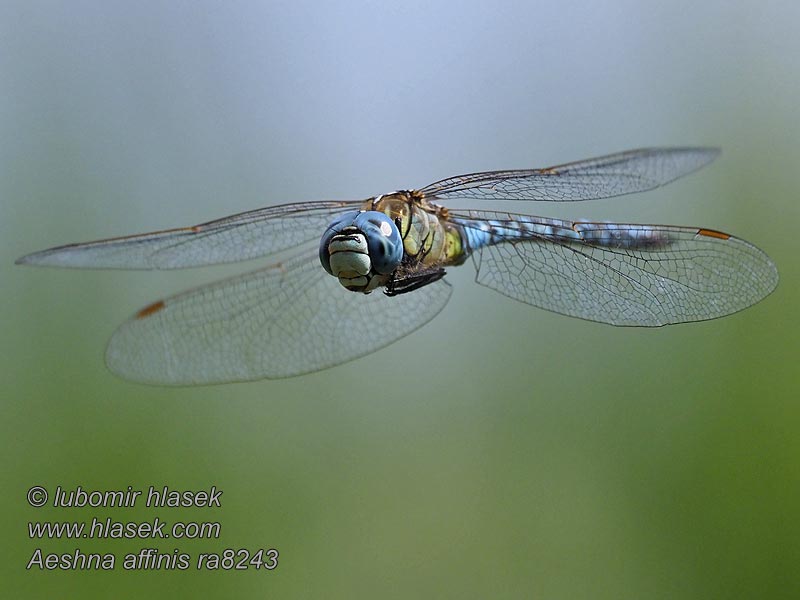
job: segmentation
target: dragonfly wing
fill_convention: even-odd
[[[519,301],[562,314],[620,326],[654,326],[711,319],[737,312],[761,300],[777,286],[778,274],[775,265],[763,251],[745,241],[717,231],[687,227],[565,221],[482,211],[470,211],[469,218],[526,220],[539,226],[543,234],[524,241],[510,239],[506,242],[480,249],[473,256],[477,270],[476,281]]]
[[[410,333],[431,319],[444,307],[451,293],[451,286],[442,280],[409,294],[390,298],[379,292],[366,295],[347,291],[321,268],[315,248],[283,263],[201,287],[153,304],[143,309],[114,333],[107,348],[106,363],[112,371],[124,378],[147,383],[178,385],[205,384],[294,376],[331,367],[370,353]]]
[[[654,189],[707,165],[719,155],[719,148],[654,148],[634,150],[542,169],[496,171],[457,176],[431,184],[420,190],[425,196],[434,199],[445,200],[453,198],[505,200],[552,201],[560,202],[586,200],[611,197]]]
[[[335,215],[343,211],[359,206],[362,202],[342,201],[325,201],[289,204],[250,211],[194,226],[57,247],[27,255],[17,260],[18,264],[82,268],[159,269],[174,269],[232,262],[266,256],[320,237]]]

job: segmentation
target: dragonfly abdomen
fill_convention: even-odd
[[[609,248],[653,250],[668,246],[672,241],[668,234],[661,230],[645,225],[612,223],[608,222],[570,221],[520,215],[517,219],[473,219],[453,218],[453,222],[461,227],[464,244],[467,253],[484,247],[506,242],[525,241],[546,241],[560,243],[585,243],[590,245]]]

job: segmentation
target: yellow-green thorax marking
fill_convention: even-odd
[[[427,201],[419,191],[399,191],[391,194],[383,195],[365,201],[362,210],[371,210],[383,212],[397,224],[402,239],[406,256],[420,266],[427,267],[455,265],[462,264],[466,259],[465,249],[459,227],[448,221],[448,213],[446,208]]]

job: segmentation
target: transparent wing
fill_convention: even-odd
[[[508,219],[535,223],[545,233],[526,241],[512,240],[479,250],[473,255],[479,283],[520,301],[565,315],[621,326],[655,326],[716,318],[742,310],[767,296],[777,285],[778,273],[774,264],[764,252],[745,241],[717,231],[687,227],[568,221],[482,211],[471,211],[464,215],[476,219]]]
[[[719,148],[649,148],[629,151],[542,169],[496,171],[456,176],[431,184],[420,190],[426,197],[443,200],[454,198],[504,200],[561,201],[574,201],[605,198],[649,190],[661,186],[690,173],[708,164],[719,155]]]
[[[126,379],[157,384],[188,385],[287,377],[324,369],[370,353],[410,333],[431,319],[444,307],[450,296],[451,286],[442,280],[415,292],[391,298],[378,291],[368,295],[349,292],[323,270],[314,248],[284,263],[198,288],[146,307],[114,333],[107,348],[106,363],[112,371]]]
[[[30,254],[17,260],[18,264],[82,268],[158,269],[175,269],[239,261],[265,256],[319,238],[335,214],[361,205],[359,201],[323,201],[289,204],[250,211],[194,226],[136,235],[61,246]]]

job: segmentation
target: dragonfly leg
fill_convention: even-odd
[[[397,275],[391,279],[384,291],[386,295],[391,297],[407,293],[421,288],[442,279],[446,273],[445,268],[439,267],[415,273],[407,276]]]

